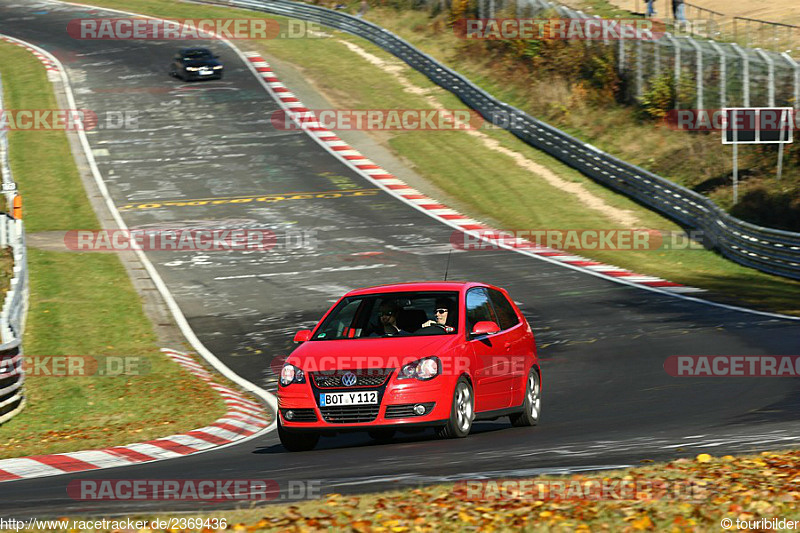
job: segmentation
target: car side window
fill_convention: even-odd
[[[359,307],[363,303],[360,299],[349,302],[345,302],[343,306],[337,315],[336,320],[327,325],[327,330],[318,332],[316,336],[317,339],[349,337],[355,336],[359,331],[355,329],[355,324],[353,324],[353,320]]]
[[[519,323],[519,319],[512,305],[500,291],[493,289],[489,289],[490,298],[498,317],[501,330],[505,330],[513,327]]]
[[[481,288],[476,288],[468,291],[466,297],[465,303],[467,316],[467,333],[471,332],[477,322],[484,321],[497,321],[492,308],[489,297],[485,289]]]

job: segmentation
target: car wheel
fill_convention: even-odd
[[[447,424],[437,431],[438,438],[461,438],[465,437],[469,434],[474,418],[474,397],[472,388],[467,380],[463,377],[458,380],[455,389],[451,409],[450,417]]]
[[[382,443],[391,441],[395,434],[395,430],[373,430],[368,432],[369,437],[378,442]]]
[[[223,78],[223,73],[221,73],[219,74],[217,79],[222,80]]]
[[[291,452],[308,451],[313,449],[318,443],[320,437],[319,433],[293,432],[285,430],[279,420],[278,425],[278,433],[281,443],[285,449]]]
[[[539,373],[535,368],[531,368],[526,383],[526,388],[522,411],[510,416],[511,424],[515,427],[521,427],[534,426],[538,424],[541,412],[541,386]]]

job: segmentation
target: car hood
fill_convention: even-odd
[[[404,364],[427,356],[442,355],[458,345],[461,334],[451,335],[394,337],[388,338],[370,338],[347,340],[308,341],[299,346],[286,360],[306,371],[326,371],[342,369],[391,368],[398,368]]]

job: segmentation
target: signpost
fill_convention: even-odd
[[[771,108],[723,108],[722,144],[733,144],[733,200],[734,204],[738,202],[738,144],[779,144],[778,155],[777,178],[781,178],[783,163],[783,145],[793,142],[794,119],[792,107]]]

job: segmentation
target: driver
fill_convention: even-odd
[[[387,336],[392,336],[401,335],[404,333],[397,325],[397,317],[399,310],[399,304],[395,301],[383,301],[380,306],[378,315],[380,323],[380,333]]]
[[[452,314],[453,303],[448,299],[437,299],[435,305],[435,319],[424,322],[421,326],[422,328],[432,326],[438,326],[444,328],[453,325],[449,323],[453,320],[448,320]]]

